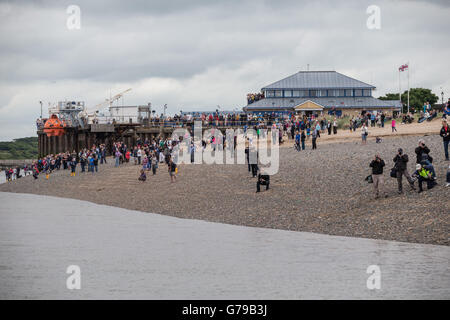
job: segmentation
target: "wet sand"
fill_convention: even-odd
[[[385,137],[382,144],[375,144],[373,137],[363,146],[359,141],[320,144],[322,140],[318,138],[318,150],[295,151],[292,147],[280,148],[280,171],[271,178],[271,190],[256,194],[256,181],[247,170],[247,165],[180,165],[177,183],[171,184],[166,166],[161,164],[156,177],[149,174],[146,182],[138,182],[139,168],[130,163],[115,169],[110,158],[108,165],[100,165],[100,172],[93,176],[89,173],[80,174],[79,166],[76,177],[70,177],[68,171],[55,172],[47,182],[42,174],[38,180],[24,179],[0,185],[0,191],[48,195],[85,200],[100,204],[191,219],[197,219],[230,224],[321,233],[325,234],[433,244],[450,245],[449,232],[450,188],[444,188],[446,169],[449,163],[444,161],[442,139],[437,135],[423,137],[433,156],[439,185],[430,191],[426,190],[421,194],[411,191],[404,179],[404,194],[397,195],[397,180],[389,177],[389,171],[393,164],[392,160],[398,148],[402,147],[410,157],[408,169],[412,173],[415,163],[415,149],[419,136],[407,136]],[[368,165],[376,152],[386,161],[385,175],[385,189],[389,197],[385,199],[374,200],[372,186],[363,180],[370,172]]]

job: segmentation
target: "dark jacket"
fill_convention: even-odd
[[[422,147],[418,146],[415,150],[416,156],[416,163],[420,163],[422,160],[422,155],[425,154],[429,155],[430,149],[426,146]]]
[[[383,174],[383,168],[385,165],[385,164],[384,160],[380,159],[380,161],[373,160],[370,164],[370,166],[372,169],[372,174],[376,175]]]
[[[444,127],[445,126],[443,126],[440,131],[440,135],[443,139],[443,141],[450,141],[450,127],[447,126],[447,132]]]
[[[407,168],[407,163],[409,160],[408,155],[406,154],[402,154],[401,156],[397,154],[394,158],[393,160],[395,164],[395,168],[400,171],[405,171]]]
[[[263,185],[268,185],[266,184],[270,183],[270,176],[266,174],[258,174],[258,179],[259,183]]]

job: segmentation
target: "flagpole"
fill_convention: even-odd
[[[399,68],[398,72],[399,76],[399,100],[401,107],[401,112],[403,112],[403,109],[401,99],[401,87],[400,76],[400,72],[401,72]]]
[[[407,98],[408,102],[407,101],[408,109],[408,113],[409,115],[410,104],[409,100],[410,94],[410,86],[409,82],[410,74],[409,68],[410,70],[409,62],[407,63],[408,69],[408,94]]]

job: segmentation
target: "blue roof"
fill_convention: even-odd
[[[344,75],[335,71],[301,71],[297,73],[262,88],[262,90],[271,89],[324,89],[328,88],[337,89],[353,88],[364,89],[373,89],[376,87]]]
[[[347,108],[401,108],[400,102],[395,100],[393,101],[382,100],[372,97],[321,97],[319,98],[268,98],[262,99],[246,106],[245,110],[260,109],[292,108],[309,100],[318,104],[326,108],[330,108],[335,107],[340,109]]]

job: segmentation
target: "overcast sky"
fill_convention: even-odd
[[[222,110],[232,110],[246,105],[246,94],[301,70],[306,70],[308,63],[310,70],[334,70],[376,86],[375,97],[391,92],[398,92],[398,66],[410,62],[410,87],[427,87],[440,96],[442,86],[446,99],[450,92],[450,46],[449,42],[450,18],[450,1],[350,1],[302,1],[298,0],[276,1],[236,0],[94,1],[0,1],[0,141],[36,135],[35,122],[40,113],[39,100],[45,104],[66,99],[85,101],[88,106],[93,106],[108,98],[111,90],[113,95],[128,88],[133,88],[124,98],[124,105],[152,104],[160,114],[163,106],[167,102],[169,113],[192,110],[215,110],[218,104]],[[368,30],[366,23],[369,16],[365,11],[369,5],[378,5],[381,10],[381,30]],[[81,10],[81,29],[69,30],[66,23],[70,15],[66,12],[68,5],[78,5]],[[402,76],[402,87],[406,88],[406,72]]]

